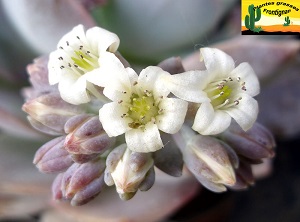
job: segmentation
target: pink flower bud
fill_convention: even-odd
[[[105,160],[98,158],[94,160],[83,164],[74,163],[64,174],[61,182],[61,186],[62,194],[63,198],[70,200],[72,205],[80,205],[84,204],[88,202],[95,197],[100,193],[104,185],[104,180]]]
[[[40,148],[38,150],[35,155],[33,162],[40,171],[44,173],[54,173],[61,172],[65,170],[70,166],[72,165],[73,161],[69,153],[65,150],[63,145],[65,137],[64,136],[53,139],[45,144]]]
[[[222,140],[224,141],[234,149],[237,154],[245,157],[251,159],[258,160],[264,158],[272,158],[275,154],[274,149],[275,145],[275,141],[273,136],[270,131],[260,124],[259,123],[255,123],[252,128],[245,132],[238,125],[233,123],[221,136]]]
[[[85,114],[75,116],[71,118],[66,122],[65,127],[65,132],[69,133],[67,137],[65,142],[65,146],[68,151],[73,154],[82,154],[89,155],[97,153],[97,154],[101,154],[112,147],[115,142],[115,137],[109,137],[104,130],[98,116],[93,116]]]
[[[38,129],[42,129],[46,130],[42,132],[44,132],[53,135],[60,135],[64,134],[64,126],[68,119],[73,116],[79,114],[83,111],[79,106],[75,106],[65,102],[66,101],[62,100],[58,92],[52,92],[29,101],[24,104],[22,108],[25,112],[29,114],[29,119],[33,126]],[[43,128],[41,126],[41,125],[45,127]]]
[[[27,67],[27,71],[29,75],[29,80],[32,86],[24,89],[22,91],[23,96],[25,97],[27,101],[38,97],[44,94],[48,94],[48,93],[57,91],[58,93],[57,85],[55,86],[49,84],[48,75],[48,71],[47,67],[48,61],[48,56],[44,56],[34,59],[33,63],[28,65]]]

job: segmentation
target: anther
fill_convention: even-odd
[[[224,95],[224,91],[221,91],[223,92],[220,92],[219,96],[220,94],[220,96]]]
[[[124,100],[120,100],[119,99],[118,104],[121,104],[123,101]]]
[[[238,99],[237,101],[236,99],[234,102],[235,105],[238,105],[239,103]]]
[[[76,64],[74,64],[74,67],[78,68],[78,65]]]
[[[66,42],[67,46],[69,46],[69,42],[67,40]]]
[[[63,60],[63,57],[60,57],[57,59],[62,60]]]
[[[133,84],[133,86],[137,85],[138,83],[136,80]]]
[[[246,91],[246,88],[244,84],[241,89],[245,91]]]
[[[78,37],[76,38],[80,40],[79,36],[75,36]]]
[[[60,66],[60,69],[66,68],[64,66]]]
[[[83,59],[84,58],[82,54],[80,54],[81,59]]]
[[[70,63],[67,64],[69,65],[67,66],[72,67]]]
[[[237,81],[239,82],[241,78],[239,77],[237,77]]]
[[[125,94],[128,92],[124,91],[121,93]]]
[[[58,48],[63,50],[63,47],[61,46]]]
[[[81,44],[79,47],[79,50],[82,50],[83,46]]]
[[[227,78],[231,81],[232,81],[234,80],[230,77]]]
[[[224,84],[218,84],[217,88],[221,90],[222,89],[224,88]]]

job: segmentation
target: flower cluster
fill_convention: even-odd
[[[79,25],[61,38],[54,52],[50,53],[49,58],[41,57],[27,67],[32,87],[23,91],[26,101],[22,109],[29,114],[28,119],[37,130],[56,137],[41,147],[35,155],[34,163],[42,173],[59,173],[53,184],[53,197],[58,200],[70,200],[72,205],[85,204],[99,194],[104,186],[116,185],[116,190],[122,200],[127,200],[133,197],[138,190],[145,191],[151,188],[155,181],[155,167],[173,176],[181,176],[184,163],[202,185],[215,192],[225,191],[227,187],[234,189],[246,188],[254,182],[250,164],[258,163],[264,158],[274,157],[274,139],[267,129],[255,122],[258,114],[258,105],[254,98],[259,92],[259,82],[249,63],[242,63],[236,67],[232,58],[220,50],[213,48],[201,48],[200,53],[207,70],[186,71],[178,69],[178,60],[174,60],[176,64],[163,62],[158,66],[147,67],[137,74],[117,51],[120,42],[117,35],[98,27],[91,28],[85,32],[83,26]]]

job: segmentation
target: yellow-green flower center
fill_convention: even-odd
[[[131,101],[128,113],[128,117],[129,117],[134,121],[130,123],[129,122],[129,127],[136,129],[137,128],[146,124],[159,114],[159,109],[155,104],[155,100],[151,93],[150,93],[140,96],[134,93],[133,93],[131,97]]]
[[[238,105],[240,101],[242,98],[241,97],[237,98],[236,96],[238,92],[240,89],[244,91],[246,91],[246,89],[245,82],[242,82],[240,77],[234,78],[229,77],[226,79],[210,83],[204,90],[207,94],[211,101],[211,103],[215,110],[220,109],[226,109],[230,107]]]
[[[212,107],[216,107],[222,104],[230,97],[232,90],[233,89],[228,86],[226,84],[226,86],[218,88],[208,93],[208,97],[211,98],[211,104],[214,106]]]
[[[86,53],[82,53],[84,52],[80,50],[77,51],[74,51],[74,53],[78,56],[74,57],[71,57],[71,58],[74,62],[76,68],[78,68],[83,71],[88,72],[93,70],[94,69],[99,67],[98,63],[96,58],[93,58],[89,52],[88,50]]]

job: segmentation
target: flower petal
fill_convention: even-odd
[[[163,70],[159,67],[153,66],[149,66],[141,71],[141,72],[138,79],[138,83],[139,85],[142,89],[143,90],[147,89],[148,90],[153,91],[154,97],[165,96],[167,96],[170,92],[167,87],[163,84],[163,81],[159,81],[161,77],[170,75],[169,73]]]
[[[244,62],[239,65],[231,72],[230,76],[235,77],[240,77],[242,81],[244,81],[245,82],[246,92],[248,95],[252,96],[252,97],[257,95],[258,93],[259,95],[260,88],[258,78],[255,73],[251,66],[249,64]]]
[[[78,78],[74,73],[67,71],[66,71],[61,78],[58,86],[60,94],[63,100],[64,100],[69,103],[76,105],[89,102],[90,101],[90,97],[87,92],[86,89],[86,79],[82,76]]]
[[[153,122],[150,122],[145,125],[145,129],[144,130],[140,129],[133,129],[125,133],[125,137],[127,145],[129,149],[135,152],[153,152],[162,148],[163,144],[160,135],[157,125],[152,123]]]
[[[234,61],[231,56],[218,49],[214,48],[201,48],[200,51],[201,55],[204,60],[205,65],[210,74],[211,78],[219,77],[220,78],[228,77],[228,75],[235,67]]]
[[[94,27],[86,31],[86,37],[91,47],[91,48],[98,49],[99,54],[104,51],[116,52],[120,43],[120,41],[119,37],[115,34],[99,27]]]
[[[178,132],[182,125],[184,121],[187,110],[188,104],[187,102],[180,99],[172,98],[165,98],[167,99],[163,99],[159,105],[159,109],[163,109],[163,114],[159,115],[156,119],[157,124],[158,128],[164,132],[171,134]]]
[[[163,80],[170,91],[176,96],[182,99],[192,102],[200,103],[204,102],[209,101],[209,100],[206,93],[201,90],[205,88],[207,80],[208,75],[207,71],[189,71],[180,74],[172,75],[164,77]]]
[[[215,111],[212,105],[208,102],[204,103],[202,103],[197,112],[195,118],[194,123],[192,127],[193,129],[203,135],[212,135],[221,133],[229,127],[231,121],[231,117],[225,112],[220,110]]]
[[[258,105],[257,101],[247,94],[240,94],[239,97],[243,98],[240,100],[238,105],[233,108],[229,108],[229,109],[225,111],[233,118],[235,119],[237,123],[241,126],[242,129],[246,131],[252,127],[257,118],[258,112]]]
[[[122,88],[122,84],[127,85],[131,84],[130,83],[126,70],[123,65],[120,61],[113,53],[107,52],[103,52],[100,56],[100,57],[98,61],[100,65],[99,70],[98,68],[100,74],[96,75],[87,73],[86,75],[86,79],[90,82],[94,84],[99,86],[104,87],[108,86],[115,89]]]
[[[124,133],[128,130],[130,129],[128,125],[129,124],[131,120],[130,119],[125,117],[124,118],[120,117],[125,113],[127,113],[127,111],[125,107],[121,105],[116,102],[112,102],[112,103],[105,104],[99,111],[99,117],[104,129],[109,136],[111,137],[120,135]]]

